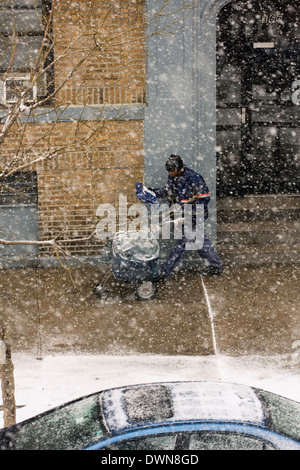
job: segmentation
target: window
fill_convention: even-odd
[[[128,440],[123,441],[105,448],[107,450],[183,450],[275,450],[276,448],[270,443],[258,437],[235,433],[225,432],[213,432],[178,433],[173,433],[162,435],[158,435],[143,437],[138,437]]]
[[[13,435],[13,450],[38,450],[81,449],[93,442],[100,440],[104,437],[105,433],[99,418],[98,399],[98,395],[92,395],[76,402],[70,403],[55,410],[54,412],[46,413],[35,418],[20,426],[19,430]]]
[[[4,79],[4,100],[7,104],[11,104],[15,103],[20,99],[22,99],[22,96],[26,96],[26,102],[31,102],[37,99],[37,88],[36,84],[31,84],[30,75],[25,75],[23,76],[12,76]]]
[[[0,198],[0,206],[4,206],[33,205],[37,205],[37,176],[36,172],[17,172],[12,175],[4,180],[1,185]]]
[[[120,442],[112,445],[105,448],[105,450],[174,450],[175,446],[176,434],[174,432],[173,434],[150,436],[146,437],[140,437]]]
[[[190,441],[189,450],[275,450],[274,446],[268,442],[264,441],[264,440],[254,436],[249,436],[241,434],[229,433],[207,432],[201,433],[193,433],[190,437]]]
[[[38,219],[37,196],[37,176],[35,172],[17,172],[2,181],[0,192],[0,238],[4,238],[8,240],[38,240]],[[32,266],[36,261],[39,251],[38,246],[29,244],[19,245],[3,245],[0,250],[0,264],[7,267],[22,266]]]
[[[1,2],[0,11],[0,80],[1,102],[7,104],[12,104],[23,98],[23,102],[29,102],[39,97],[46,97],[49,93],[53,81],[51,66],[53,54],[52,48],[50,12],[52,0],[6,0]],[[42,69],[46,71],[41,73]]]

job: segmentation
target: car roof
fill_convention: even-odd
[[[263,426],[265,422],[265,414],[263,406],[254,389],[246,385],[212,382],[177,382],[170,383],[146,384],[107,390],[101,394],[100,401],[105,425],[108,431],[113,434],[124,432],[130,429],[145,426],[178,422],[199,421],[243,422]]]

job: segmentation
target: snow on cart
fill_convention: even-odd
[[[157,284],[155,281],[159,272],[159,262],[160,248],[157,236],[151,232],[139,231],[128,232],[127,231],[116,232],[113,239],[108,241],[103,250],[102,257],[104,262],[108,267],[103,276],[100,283],[94,286],[93,291],[100,299],[106,299],[108,295],[108,291],[105,287],[112,274],[116,280],[133,284],[135,295],[138,300],[148,300],[154,297],[157,292]],[[140,183],[136,183],[136,191],[138,199],[145,203],[158,205],[155,195]]]

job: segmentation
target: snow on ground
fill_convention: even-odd
[[[127,356],[103,356],[89,355],[45,356],[41,360],[29,355],[15,354],[13,358],[17,409],[17,423],[66,402],[103,389],[131,384],[165,381],[219,381],[246,384],[267,390],[300,402],[300,365],[289,356],[249,356],[231,357],[218,355],[210,356],[167,356],[149,355]],[[0,426],[3,426],[2,412],[0,414]]]

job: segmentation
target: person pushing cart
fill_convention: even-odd
[[[208,187],[203,177],[191,169],[184,165],[182,158],[178,155],[172,154],[166,161],[165,166],[168,173],[168,177],[166,186],[159,188],[148,188],[153,192],[157,198],[166,198],[169,206],[176,204],[182,205],[189,204],[193,204],[193,213],[196,214],[195,207],[198,204],[204,204],[204,220],[208,219],[208,204],[210,200],[210,196]],[[202,274],[207,275],[219,275],[223,272],[222,263],[205,232],[204,233],[204,242],[201,249],[196,250],[207,266],[202,270]],[[183,258],[186,252],[186,247],[189,240],[184,236],[180,239],[175,241],[174,247],[162,267],[160,272],[157,277],[158,280],[163,280],[170,276],[178,264]],[[196,224],[195,215],[192,220],[194,228]]]

